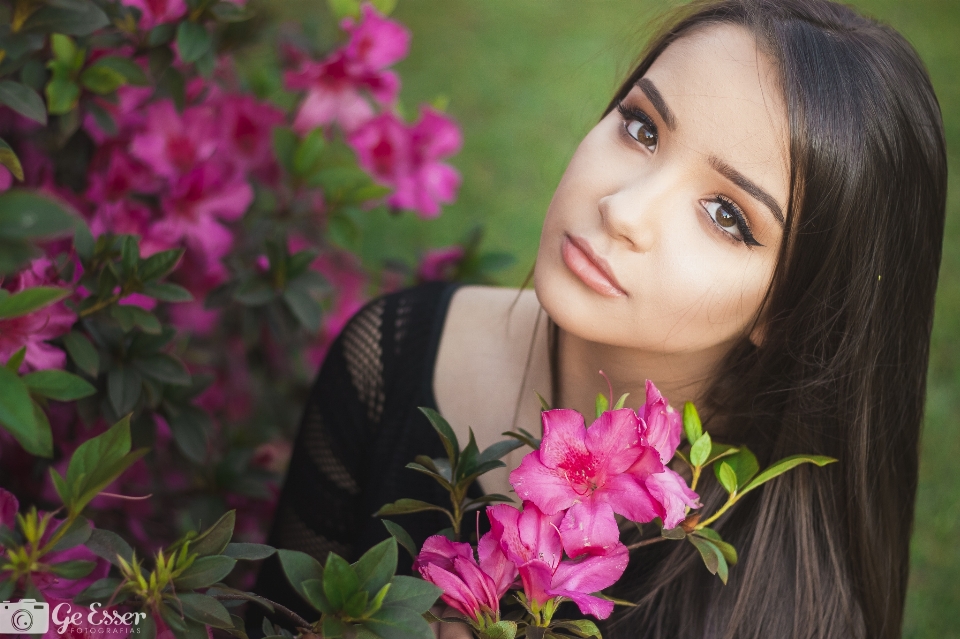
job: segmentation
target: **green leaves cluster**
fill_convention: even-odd
[[[385,639],[433,639],[433,633],[423,616],[442,593],[436,586],[420,579],[395,575],[397,563],[397,542],[391,538],[378,544],[365,553],[357,562],[350,564],[337,554],[330,552],[323,567],[316,559],[300,551],[279,550],[278,554],[287,579],[302,598],[321,614],[320,619],[304,630],[321,635],[326,639],[360,636]],[[273,635],[268,626],[265,631]]]
[[[473,499],[467,497],[468,488],[480,475],[505,465],[501,458],[511,451],[520,447],[524,442],[506,440],[495,443],[483,451],[479,451],[471,428],[469,442],[462,451],[455,433],[447,421],[433,409],[426,407],[419,407],[441,439],[447,458],[432,459],[424,455],[417,456],[414,462],[409,463],[406,467],[426,475],[438,482],[450,495],[451,509],[415,499],[401,499],[380,508],[375,515],[380,517],[434,510],[444,513],[452,524],[448,534],[453,540],[459,540],[463,515],[493,502],[511,501],[509,496],[498,494],[489,494]]]
[[[757,457],[745,446],[736,447],[713,442],[709,434],[703,431],[701,420],[693,404],[687,401],[683,410],[683,431],[689,445],[686,454],[678,450],[676,454],[689,466],[692,472],[691,489],[695,490],[704,468],[712,465],[716,479],[728,494],[728,500],[713,514],[708,517],[698,513],[687,517],[677,528],[661,531],[662,538],[679,540],[686,539],[698,550],[708,570],[727,584],[730,565],[735,565],[738,559],[736,548],[722,539],[718,532],[709,527],[744,495],[780,475],[801,464],[812,463],[822,467],[837,460],[828,457],[812,455],[795,455],[779,460],[761,473]]]

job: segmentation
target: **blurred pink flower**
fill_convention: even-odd
[[[149,30],[159,24],[177,20],[185,15],[188,10],[184,0],[121,0],[122,4],[130,7],[134,7],[140,10],[142,15],[139,24],[140,29]]]
[[[146,123],[142,130],[133,137],[130,146],[130,153],[149,167],[158,175],[172,179],[189,172],[199,163],[211,157],[218,148],[217,127],[219,120],[215,111],[207,106],[196,106],[185,109],[182,115],[178,113],[171,100],[163,100],[146,106]]]
[[[592,595],[614,584],[625,571],[630,556],[627,548],[619,541],[599,554],[589,554],[575,560],[561,560],[563,555],[561,535],[557,527],[563,516],[563,511],[547,516],[533,502],[524,501],[522,511],[508,504],[499,504],[486,508],[491,524],[491,535],[505,552],[507,558],[517,566],[527,600],[541,606],[553,597],[565,597],[576,603],[582,613],[604,619],[612,612],[613,602]]]
[[[441,535],[430,536],[425,542],[414,564],[414,568],[428,581],[443,589],[441,600],[478,623],[484,615],[499,621],[499,601],[516,575],[516,567],[508,561],[501,548],[491,540],[483,541],[490,536],[489,532],[478,546],[480,553],[479,565],[474,557],[472,545],[466,543],[454,542]]]
[[[575,557],[584,552],[605,551],[619,543],[619,532],[613,513],[619,513],[632,521],[647,522],[661,516],[667,529],[675,527],[685,516],[684,505],[697,506],[696,494],[688,489],[678,501],[674,478],[666,473],[657,450],[644,444],[640,436],[642,422],[631,408],[604,411],[588,430],[582,415],[572,409],[555,409],[542,412],[543,438],[540,449],[527,454],[509,478],[519,497],[533,502],[546,513],[551,515],[567,510],[559,529],[568,556]]]
[[[443,114],[428,107],[422,107],[420,121],[409,127],[392,113],[384,113],[370,120],[348,136],[348,141],[357,153],[360,165],[381,182],[396,189],[388,199],[390,206],[415,210],[424,218],[433,218],[440,214],[440,203],[450,203],[455,199],[461,180],[458,170],[438,160],[460,151],[462,136],[455,122]]]
[[[254,171],[263,167],[273,161],[272,128],[284,122],[284,112],[267,102],[260,101],[251,95],[229,94],[216,101],[222,130],[221,137],[223,149],[230,159],[245,171]]]
[[[158,239],[173,244],[184,240],[198,259],[214,270],[221,268],[220,260],[233,246],[233,234],[220,222],[237,220],[245,213],[253,198],[253,189],[240,175],[219,164],[205,162],[195,166],[174,183],[171,189],[161,200],[162,218],[153,225],[151,235]]]
[[[14,182],[14,177],[10,171],[4,166],[0,166],[0,193],[10,189]]]
[[[421,281],[444,280],[450,279],[454,270],[465,254],[462,246],[455,245],[453,246],[428,250],[422,258],[417,270],[417,278]]]
[[[62,368],[65,363],[65,352],[45,342],[69,332],[77,316],[61,302],[57,302],[28,314],[12,318],[0,319],[0,360],[4,362],[26,345],[25,358],[20,368],[20,372],[56,368]],[[56,286],[60,283],[54,272],[55,267],[51,261],[44,257],[31,262],[29,266],[4,283],[4,287],[12,294],[39,286]]]
[[[350,35],[349,42],[322,61],[304,60],[297,71],[285,73],[285,86],[291,90],[307,90],[307,95],[299,109],[293,125],[294,130],[302,134],[316,127],[336,122],[347,131],[354,130],[373,115],[373,111],[364,94],[368,94],[384,106],[393,103],[399,90],[399,80],[395,73],[384,69],[406,56],[409,48],[410,33],[400,24],[382,17],[371,5],[364,3],[360,22],[356,26],[350,18],[343,21],[342,26]]]

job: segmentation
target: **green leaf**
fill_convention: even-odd
[[[435,639],[435,635],[430,627],[420,614],[408,608],[396,606],[385,606],[369,619],[364,621],[362,625],[369,630],[383,639]]]
[[[306,602],[311,601],[303,587],[304,583],[310,580],[318,580],[322,582],[324,571],[320,563],[313,557],[303,552],[278,548],[277,553],[285,575],[290,584]]]
[[[741,447],[737,452],[724,458],[724,462],[733,470],[736,476],[738,489],[744,487],[756,474],[759,470],[759,465],[755,456],[747,447]],[[714,466],[715,473],[719,473],[719,466]]]
[[[157,353],[135,359],[133,363],[143,376],[163,383],[181,386],[188,386],[191,382],[191,376],[185,365],[177,357],[164,353]]]
[[[16,586],[16,580],[12,579],[8,579],[5,581],[0,581],[0,600],[8,601]]]
[[[100,528],[96,528],[91,533],[89,539],[85,542],[85,546],[96,555],[108,561],[115,566],[121,566],[117,558],[119,556],[129,563],[133,560],[133,551],[130,545],[122,538],[114,532]]]
[[[360,15],[360,0],[328,0],[328,5],[331,11],[338,20],[347,17],[358,18]]]
[[[129,414],[103,433],[84,442],[74,452],[67,469],[66,481],[75,499],[70,505],[73,512],[78,512],[95,496],[118,477],[131,465],[148,451],[145,447],[131,452]]]
[[[704,464],[704,466],[708,466],[718,460],[736,454],[740,448],[733,446],[711,441],[711,450],[707,460]]]
[[[808,455],[793,455],[779,461],[772,465],[761,473],[744,487],[740,494],[743,495],[772,479],[804,463],[813,463],[820,467],[836,462],[836,459],[824,456]]]
[[[27,347],[23,345],[17,352],[10,356],[5,365],[5,369],[17,374],[25,358]]]
[[[702,428],[702,424],[697,410],[692,402],[685,402],[683,409],[683,427],[686,438],[691,445],[698,441],[703,433]]]
[[[603,638],[596,624],[589,620],[583,619],[581,620],[565,620],[551,624],[555,627],[567,630],[579,637],[586,639],[592,637],[599,639]]]
[[[73,65],[77,56],[78,50],[73,39],[65,35],[58,33],[53,33],[50,37],[50,46],[55,59],[68,64]]]
[[[121,75],[126,82],[133,85],[144,86],[148,86],[150,83],[146,74],[140,66],[130,58],[115,56],[105,56],[97,60],[93,66],[107,68]]]
[[[0,194],[0,237],[8,239],[27,239],[65,236],[73,232],[77,218],[73,216],[58,202],[50,197],[30,191],[15,189]]]
[[[174,270],[177,266],[185,251],[184,249],[173,249],[162,251],[154,254],[142,261],[139,267],[139,273],[142,280],[146,282],[164,277]]]
[[[142,293],[159,301],[175,303],[192,301],[194,299],[192,294],[188,290],[181,286],[175,284],[164,282],[148,282],[143,286]]]
[[[452,467],[456,467],[459,459],[459,453],[460,447],[456,436],[453,430],[447,421],[436,411],[428,407],[418,407],[426,416],[434,429],[440,437]]]
[[[352,566],[336,553],[332,552],[328,554],[323,577],[323,590],[328,602],[334,610],[341,610],[348,599],[354,595],[360,588],[359,578]]]
[[[176,34],[176,23],[165,23],[157,26],[150,30],[147,36],[147,43],[149,47],[153,48],[153,51],[161,51],[160,46],[172,42]],[[151,73],[157,76],[161,74],[151,69]],[[169,53],[169,48],[165,51]]]
[[[418,500],[404,498],[392,503],[384,505],[376,512],[374,516],[380,517],[404,514],[433,510],[446,513],[447,510],[439,506]]]
[[[736,473],[730,465],[726,462],[720,462],[719,467],[715,467],[717,479],[728,493],[732,493],[736,490],[738,486]]]
[[[215,599],[206,595],[198,593],[185,593],[178,595],[185,616],[197,622],[219,628],[233,628],[233,623],[229,613],[223,605]]]
[[[191,406],[183,409],[176,415],[167,420],[176,443],[183,454],[189,459],[197,463],[203,463],[207,456],[207,437],[205,425],[209,418],[201,409]]]
[[[543,396],[539,394],[539,392],[534,391],[538,398],[541,406],[541,411],[547,410],[551,410],[551,406]]]
[[[419,613],[426,612],[435,603],[442,593],[441,589],[429,582],[422,579],[401,575],[397,575],[392,579],[390,588],[383,600],[383,607],[390,606],[407,608]]]
[[[49,2],[33,13],[24,23],[22,30],[33,32],[51,32],[76,36],[87,36],[110,24],[109,18],[95,3],[89,0],[73,0],[66,2],[62,1],[56,2]]]
[[[181,59],[188,64],[193,63],[200,59],[212,47],[212,40],[210,34],[204,26],[195,22],[185,21],[180,23],[178,28],[176,37],[178,49]]]
[[[71,524],[64,534],[51,549],[51,552],[58,552],[64,550],[70,549],[83,544],[90,538],[93,528],[89,521],[85,518],[81,516],[76,518]]]
[[[372,5],[382,14],[386,16],[391,14],[397,5],[397,0],[370,0]]]
[[[34,455],[48,458],[52,457],[52,439],[49,447],[45,446],[46,437],[40,432],[42,427],[37,421],[27,387],[20,377],[4,367],[0,367],[0,422],[21,445],[28,452]]]
[[[51,287],[41,287],[29,288],[8,296],[0,301],[0,319],[6,319],[23,316],[62,300],[70,295],[71,291],[65,288]]]
[[[40,396],[59,401],[71,401],[92,395],[96,392],[95,388],[80,377],[61,370],[51,369],[33,372],[22,378],[30,391]]]
[[[107,380],[108,397],[114,410],[117,415],[126,415],[132,411],[140,398],[142,387],[142,380],[139,372],[132,367],[119,364],[114,368],[108,371]]]
[[[4,140],[0,138],[0,164],[6,167],[13,175],[16,179],[22,182],[25,178],[22,165],[18,157],[9,144]]]
[[[340,611],[331,606],[324,592],[322,579],[308,579],[300,585],[306,599],[310,605],[325,615],[334,614]]]
[[[599,418],[602,413],[609,409],[609,403],[607,397],[602,393],[598,393],[595,402],[595,417]]]
[[[115,91],[126,83],[126,79],[124,75],[113,69],[106,66],[102,66],[95,64],[85,69],[81,74],[79,78],[81,85],[88,90],[99,95],[106,95]]]
[[[293,157],[298,147],[299,141],[296,134],[289,128],[279,126],[274,128],[272,136],[273,142],[274,152],[278,161],[288,173],[293,173]]]
[[[283,291],[282,298],[287,307],[301,325],[309,331],[314,332],[320,329],[322,317],[322,311],[320,303],[314,299],[305,291],[292,285]]]
[[[277,550],[269,545],[253,543],[229,543],[221,554],[225,556],[240,560],[250,560],[252,561],[264,559],[274,554]]]
[[[490,639],[515,639],[517,631],[517,623],[514,621],[502,620],[488,626],[481,636]]]
[[[227,0],[215,3],[210,11],[219,22],[224,22],[228,23],[245,21],[250,19],[255,16],[249,7],[235,4]]]
[[[396,539],[399,544],[406,549],[413,559],[417,558],[419,551],[416,544],[406,530],[398,524],[389,520],[384,519],[382,522],[392,537]]]
[[[305,175],[313,171],[317,167],[325,146],[324,135],[324,130],[321,128],[317,128],[307,134],[297,147],[292,159],[292,166],[294,174],[301,176]]]
[[[51,115],[64,115],[70,112],[76,106],[81,92],[79,85],[70,80],[54,77],[47,85],[45,89],[47,100],[48,110]]]
[[[324,639],[338,639],[346,634],[347,630],[347,625],[339,618],[331,616],[323,616],[321,631]]]
[[[614,407],[615,411],[624,408],[625,402],[629,395],[629,393],[623,393],[618,399]]]
[[[81,605],[89,605],[89,603],[98,602],[102,603],[108,601],[121,583],[121,579],[114,577],[108,577],[97,580],[77,595],[74,599],[74,603]],[[138,639],[142,636],[138,634]]]
[[[724,542],[718,533],[712,529],[708,528],[703,528],[696,531],[693,534],[707,539],[713,542],[721,552],[728,564],[735,565],[738,560],[738,555],[736,549],[731,544]]]
[[[523,443],[517,440],[502,440],[491,445],[484,450],[477,458],[477,463],[482,464],[500,459],[510,452],[521,447]]]
[[[398,558],[397,541],[391,537],[374,546],[363,554],[359,560],[352,565],[359,581],[360,588],[364,590],[372,597],[385,585],[390,582],[396,571]],[[362,608],[366,607],[365,600]],[[358,614],[350,616],[360,616]]]
[[[91,377],[96,378],[99,370],[99,356],[97,351],[87,337],[75,330],[61,337],[68,353],[78,368],[90,375]]]
[[[712,444],[709,433],[702,433],[699,439],[694,442],[690,451],[690,462],[695,466],[702,466],[707,459],[711,450]]]
[[[96,565],[96,562],[83,560],[72,560],[50,565],[50,570],[55,574],[70,580],[80,579],[90,574]]]
[[[360,590],[350,597],[344,604],[343,611],[346,616],[354,618],[358,618],[362,616],[367,607],[371,595],[366,590]]]
[[[197,558],[189,567],[174,580],[174,585],[178,592],[206,587],[222,580],[232,571],[236,563],[236,559],[219,555],[212,555]]]
[[[684,539],[687,535],[681,526],[676,527],[671,529],[661,528],[661,537],[672,540],[679,540]]]
[[[233,536],[236,518],[236,510],[230,510],[223,514],[216,522],[197,537],[190,543],[189,550],[196,553],[200,556],[217,555],[223,552]]]
[[[717,574],[725,585],[728,579],[728,565],[723,555],[720,550],[712,541],[696,536],[689,536],[688,539],[698,550],[708,570],[712,574]]]
[[[46,107],[40,95],[31,88],[21,83],[5,80],[0,82],[0,102],[27,118],[46,126],[47,122],[47,116]]]

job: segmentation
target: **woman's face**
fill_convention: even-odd
[[[535,287],[539,302],[561,328],[586,340],[666,354],[725,349],[751,327],[772,276],[782,235],[789,180],[787,116],[773,63],[758,50],[753,35],[745,28],[733,25],[711,25],[690,33],[667,47],[623,101],[589,132],[575,152],[550,203],[544,223],[535,270]],[[608,276],[593,264],[600,261]]]

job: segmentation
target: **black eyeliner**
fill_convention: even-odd
[[[738,226],[743,237],[743,243],[753,246],[764,246],[755,239],[748,223],[739,206],[728,197],[718,194],[716,199],[729,206],[732,210],[737,220]]]

